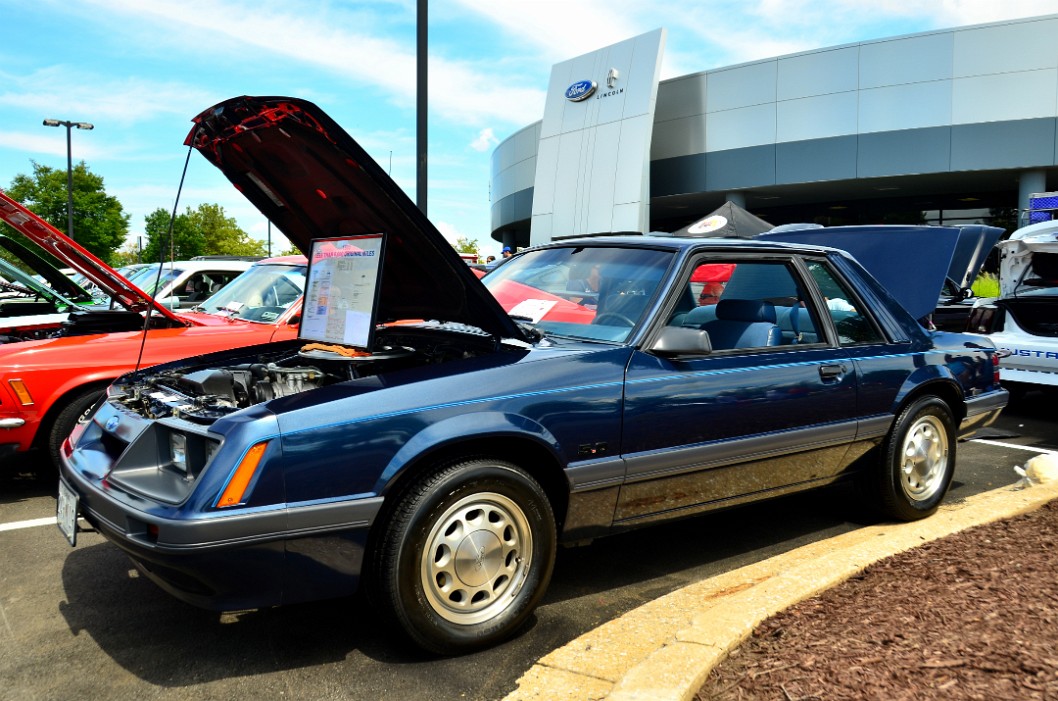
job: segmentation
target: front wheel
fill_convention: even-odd
[[[57,413],[46,434],[46,442],[48,453],[51,464],[57,473],[61,465],[61,449],[64,442],[77,426],[88,421],[90,411],[103,394],[105,390],[98,388],[83,389],[67,400],[65,406]]]
[[[554,517],[544,490],[530,475],[517,466],[498,460],[470,460],[429,473],[400,496],[397,507],[384,524],[378,543],[372,582],[375,594],[408,635],[423,648],[441,654],[460,653],[493,645],[513,635],[531,614],[547,587],[554,564],[557,535]]]
[[[956,436],[954,420],[948,405],[937,397],[927,396],[915,400],[901,412],[884,445],[883,462],[875,476],[874,493],[877,502],[884,515],[898,520],[909,521],[924,518],[934,513],[948,490],[953,476],[956,454]]]

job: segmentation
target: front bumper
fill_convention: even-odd
[[[382,498],[356,499],[328,504],[290,505],[226,512],[191,514],[179,506],[170,507],[110,486],[105,476],[77,469],[77,452],[63,460],[60,478],[78,497],[80,515],[104,536],[128,554],[142,573],[178,599],[211,610],[237,610],[263,607],[352,594],[357,585],[369,527],[381,506]]]

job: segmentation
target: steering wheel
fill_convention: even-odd
[[[592,323],[599,325],[620,325],[629,327],[633,327],[635,324],[634,320],[622,314],[614,312],[603,312],[595,317]],[[612,319],[621,322],[620,324],[605,323],[604,319]]]

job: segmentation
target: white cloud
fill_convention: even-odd
[[[81,120],[89,116],[93,123],[108,122],[122,127],[159,116],[177,115],[183,119],[188,118],[186,105],[191,104],[209,104],[208,92],[192,85],[169,81],[154,81],[136,77],[104,78],[97,73],[62,65],[52,65],[23,76],[0,73],[5,89],[0,95],[0,106],[19,109],[59,119]]]
[[[479,152],[483,152],[492,148],[500,142],[496,137],[492,128],[485,128],[480,131],[476,139],[473,140],[470,145],[472,149]]]
[[[445,239],[454,246],[457,239],[464,236],[464,234],[460,233],[455,225],[441,221],[436,221],[435,225]]]

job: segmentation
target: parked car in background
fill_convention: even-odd
[[[47,335],[66,320],[70,312],[78,309],[101,308],[105,302],[96,298],[38,253],[9,235],[0,233],[0,246],[7,258],[0,258],[0,343]]]
[[[34,448],[45,449],[56,464],[60,446],[84,412],[96,402],[112,379],[135,369],[196,354],[296,336],[306,261],[300,256],[268,259],[250,267],[228,286],[198,304],[196,308],[175,313],[157,304],[147,295],[83,249],[21,205],[9,200],[0,210],[0,217],[90,277],[109,295],[124,302],[123,308],[73,312],[66,320],[43,332],[40,340],[15,339],[0,345],[0,459],[20,454]]]
[[[521,252],[479,280],[423,214],[355,141],[314,104],[290,98],[241,97],[200,113],[188,140],[301,249],[331,237],[384,237],[380,278],[355,278],[360,294],[373,296],[374,340],[359,347],[286,340],[155,366],[120,377],[60,451],[59,527],[75,545],[78,514],[129,555],[141,572],[178,598],[209,609],[243,609],[348,595],[360,587],[417,645],[450,655],[494,644],[518,632],[546,591],[558,545],[845,480],[857,480],[884,515],[908,521],[935,512],[953,479],[958,438],[994,420],[1008,398],[998,383],[997,350],[983,337],[927,331],[849,253],[797,243],[617,235],[564,241]],[[718,300],[701,303],[701,266],[728,266]],[[332,311],[333,280],[314,286],[311,269],[306,310]],[[933,308],[940,283],[908,301]],[[944,278],[948,261],[933,257],[926,279]],[[349,320],[343,308],[325,319],[338,332]],[[933,238],[954,247],[955,236]]]
[[[195,259],[150,264],[133,272],[129,279],[146,293],[153,295],[159,303],[173,309],[189,309],[199,304],[251,266],[254,261],[243,259]]]
[[[1052,389],[1058,387],[1058,221],[1046,221],[1020,228],[998,244],[1000,297],[976,300],[968,324],[969,331],[986,334],[1004,352],[1010,354],[1003,362],[1001,373],[1003,385],[1017,395],[1031,389]]]

